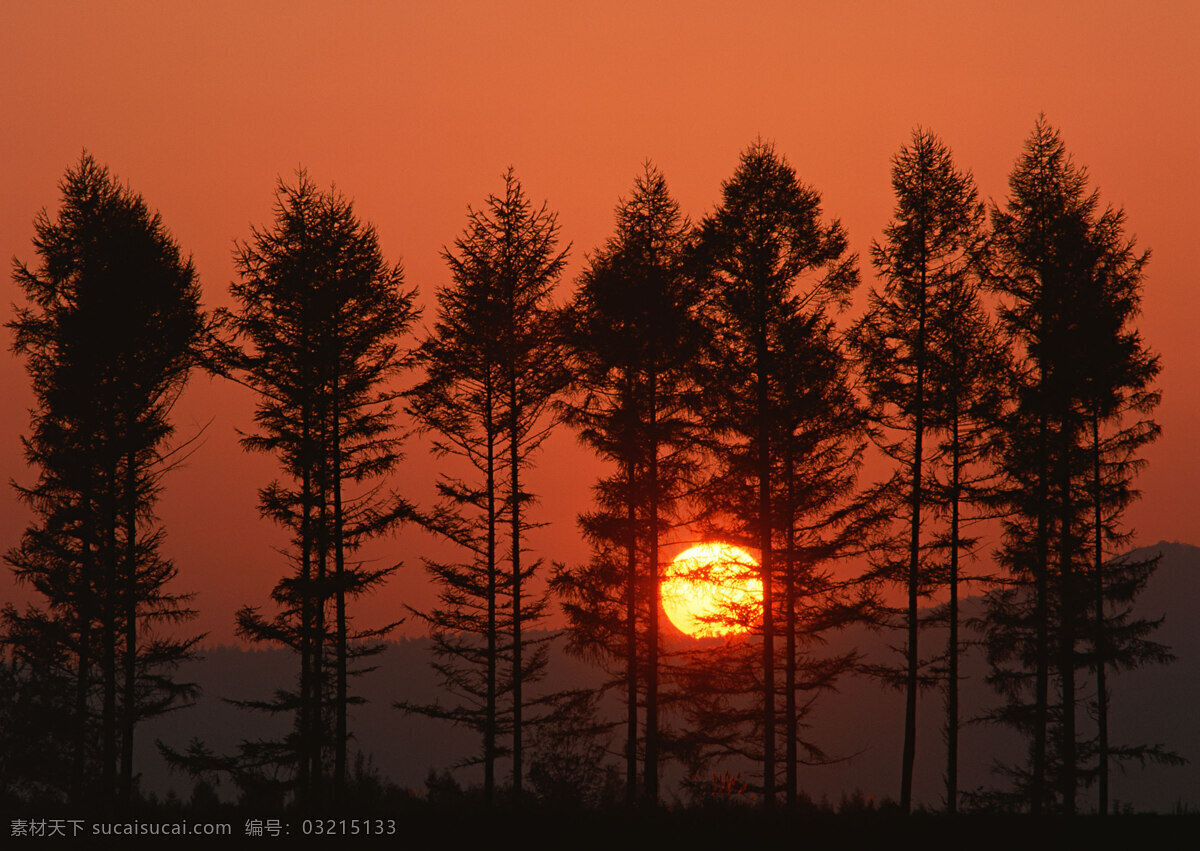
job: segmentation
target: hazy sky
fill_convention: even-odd
[[[226,303],[233,242],[270,221],[275,181],[303,165],[321,185],[335,184],[378,229],[386,256],[400,261],[427,303],[447,278],[439,251],[462,231],[467,205],[480,205],[511,164],[531,196],[557,212],[572,259],[558,299],[565,300],[584,256],[611,233],[613,208],[648,157],[662,169],[685,212],[696,220],[712,208],[742,149],[758,136],[771,140],[821,196],[826,215],[840,218],[862,259],[891,216],[890,159],[919,123],[937,133],[976,177],[983,198],[1004,201],[1008,174],[1039,112],[1044,112],[1107,202],[1124,208],[1139,245],[1152,249],[1140,329],[1163,360],[1162,438],[1148,451],[1142,501],[1127,514],[1143,544],[1165,539],[1200,542],[1194,495],[1200,467],[1191,443],[1200,401],[1192,342],[1200,302],[1198,221],[1200,117],[1200,4],[1191,2],[967,3],[592,3],[583,12],[560,3],[0,2],[0,255],[32,262],[33,215],[58,203],[57,181],[86,148],[147,200],[194,259],[209,307]],[[244,455],[236,445],[237,430],[251,428],[251,395],[221,381],[197,377],[175,410],[179,439],[212,421],[187,467],[170,475],[159,509],[184,590],[193,590],[211,640],[230,640],[235,609],[263,603],[283,568],[281,534],[256,516],[256,491],[276,474],[271,457]],[[548,561],[585,558],[574,524],[598,468],[565,432],[552,440],[533,479],[548,524],[533,541]],[[372,557],[406,562],[389,587],[358,607],[366,626],[432,600],[418,559],[433,545],[408,532],[371,549]],[[19,448],[32,399],[21,360],[0,356],[0,477],[30,483]],[[396,486],[417,500],[428,499],[437,467],[416,440]],[[0,496],[0,550],[14,545],[30,516],[7,488]],[[22,295],[9,279],[0,307],[6,320]],[[25,598],[3,571],[0,600]]]

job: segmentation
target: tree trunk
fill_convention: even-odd
[[[486,687],[484,733],[484,789],[485,805],[490,808],[494,805],[495,785],[498,649],[497,608],[497,516],[495,466],[496,437],[493,416],[494,398],[490,371],[485,381],[485,425],[487,462],[486,479],[487,507],[487,636]]]
[[[126,570],[124,596],[125,608],[125,631],[121,769],[120,778],[120,803],[127,808],[132,799],[134,732],[137,716],[137,615],[138,601],[137,514],[137,475],[136,452],[127,450],[125,460],[125,556]]]
[[[312,751],[314,736],[313,726],[317,700],[313,674],[314,588],[312,572],[313,535],[311,518],[313,505],[311,455],[311,410],[307,402],[301,407],[301,456],[300,465],[302,469],[300,542],[301,548],[300,618],[301,672],[300,692],[301,697],[298,709],[299,743],[299,785],[297,797],[302,808],[309,809],[313,806],[312,777],[313,768]]]
[[[1109,810],[1109,773],[1108,698],[1106,671],[1107,648],[1105,619],[1102,526],[1101,462],[1098,411],[1092,411],[1092,446],[1094,506],[1094,540],[1095,664],[1097,691],[1098,761],[1098,811],[1100,815],[1107,815]]]
[[[631,807],[636,803],[637,783],[637,757],[638,753],[637,714],[638,697],[637,688],[637,632],[636,589],[638,582],[637,559],[637,538],[635,501],[632,495],[634,472],[633,461],[626,461],[627,486],[631,492],[626,506],[627,510],[628,536],[626,547],[627,562],[626,567],[626,685],[627,696],[626,707],[627,724],[626,747],[626,805]]]
[[[925,238],[922,234],[920,298],[918,308],[918,325],[915,355],[914,439],[911,472],[910,538],[907,586],[907,667],[905,693],[905,713],[900,804],[903,812],[910,813],[912,800],[912,779],[915,761],[919,650],[918,643],[918,595],[920,579],[920,541],[921,511],[924,499],[922,489],[923,456],[925,344],[927,266]]]
[[[347,762],[348,724],[348,664],[344,522],[342,500],[342,472],[339,389],[336,376],[334,380],[331,418],[333,513],[333,541],[334,549],[336,628],[336,666],[334,800],[338,808],[344,804]]]
[[[1035,586],[1035,718],[1030,792],[1032,815],[1042,814],[1045,798],[1046,748],[1048,717],[1049,640],[1048,574],[1049,552],[1048,506],[1049,478],[1048,425],[1044,398],[1045,376],[1040,383],[1043,389],[1041,403],[1042,408],[1039,424],[1039,470],[1036,502],[1038,514],[1037,521],[1036,560],[1033,566]]]
[[[508,380],[509,388],[509,424],[511,525],[513,671],[513,785],[514,803],[520,804],[523,791],[523,756],[522,747],[523,697],[522,680],[521,547],[521,521],[519,477],[520,466],[519,451],[519,425],[516,377],[516,365],[510,359]]]
[[[955,393],[951,402],[953,410],[951,428],[952,449],[951,470],[951,511],[949,601],[948,671],[947,693],[947,811],[951,814],[957,813],[958,779],[959,700],[958,569],[960,510],[960,433],[958,393]]]
[[[659,763],[658,744],[658,693],[660,578],[659,557],[659,503],[657,411],[657,383],[655,375],[650,376],[648,424],[651,433],[648,477],[649,493],[648,520],[649,526],[648,565],[650,592],[648,601],[647,656],[646,741],[645,768],[646,797],[650,807],[656,807],[659,799],[658,784]]]
[[[329,521],[329,486],[325,452],[320,450],[316,459],[317,534],[313,661],[314,701],[313,737],[311,745],[313,801],[320,813],[326,804],[324,752],[326,725],[325,651],[326,629],[325,620],[328,591]],[[323,432],[318,439],[322,445],[326,436]]]
[[[117,529],[121,525],[120,518],[117,459],[114,454],[109,465],[106,478],[108,490],[107,513],[105,520],[106,552],[106,575],[102,601],[104,616],[102,729],[101,800],[110,805],[116,797],[118,747],[117,741],[117,654],[118,612],[121,588],[119,577]]]
[[[758,436],[758,474],[759,496],[758,502],[759,542],[763,588],[763,641],[762,656],[763,678],[763,784],[764,805],[769,811],[775,807],[775,677],[773,644],[774,638],[773,563],[772,553],[771,446],[769,429],[768,350],[765,305],[760,305],[760,318],[757,331],[757,370]]]
[[[797,628],[796,607],[797,588],[796,584],[795,531],[794,458],[789,450],[786,458],[785,479],[786,484],[787,538],[785,553],[785,714],[784,728],[786,737],[785,745],[786,771],[785,801],[790,807],[796,803],[798,787],[798,757],[797,748],[798,726],[796,698],[796,632]]]
[[[71,775],[69,797],[71,803],[78,806],[87,798],[85,785],[87,754],[90,680],[91,674],[92,614],[93,610],[92,575],[95,569],[94,547],[92,538],[94,510],[90,488],[85,487],[80,498],[82,521],[81,554],[76,591],[78,600],[79,626],[78,663],[76,672]]]
[[[1058,664],[1062,699],[1061,716],[1062,803],[1064,815],[1073,815],[1075,811],[1076,775],[1076,745],[1074,659],[1075,627],[1074,574],[1070,536],[1072,507],[1071,482],[1071,444],[1069,424],[1069,412],[1065,406],[1061,412],[1059,474],[1060,502],[1059,506],[1060,630]]]

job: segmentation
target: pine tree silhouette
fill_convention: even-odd
[[[591,259],[564,321],[573,354],[573,394],[566,416],[593,450],[617,469],[595,485],[596,508],[580,517],[580,524],[594,551],[590,564],[558,569],[553,583],[571,623],[571,647],[580,654],[620,666],[626,698],[626,803],[633,804],[637,793],[638,701],[644,694],[645,718],[643,786],[647,802],[657,805],[660,755],[660,660],[659,597],[662,539],[674,520],[696,468],[693,361],[701,349],[702,326],[696,316],[699,292],[685,267],[690,231],[660,172],[647,163],[629,198],[617,204],[615,233]]]
[[[713,522],[731,542],[759,550],[763,590],[760,663],[756,687],[759,695],[757,758],[762,759],[764,802],[773,807],[776,784],[778,695],[776,637],[780,612],[795,603],[790,597],[809,579],[821,576],[820,563],[840,546],[821,539],[834,511],[846,499],[862,448],[863,421],[846,387],[846,361],[829,317],[831,308],[844,305],[858,278],[855,256],[847,252],[845,235],[838,221],[822,223],[819,193],[799,182],[792,167],[769,144],[758,141],[743,153],[734,176],[722,186],[722,204],[701,223],[696,263],[706,300],[703,311],[712,341],[699,394],[716,470],[706,499]],[[801,523],[815,537],[805,558],[792,537]],[[813,497],[801,509],[792,477],[804,474]],[[717,676],[711,693],[718,694],[732,683]],[[794,629],[793,614],[785,615],[785,630]],[[787,716],[788,742],[796,720]],[[774,586],[783,578],[782,599]]]
[[[1106,778],[1108,759],[1105,668],[1110,664],[1128,666],[1167,658],[1166,649],[1145,639],[1154,624],[1129,620],[1129,606],[1153,565],[1104,561],[1105,541],[1120,542],[1120,513],[1133,497],[1132,477],[1139,464],[1137,451],[1158,433],[1150,415],[1158,396],[1152,384],[1158,365],[1129,323],[1136,313],[1144,258],[1123,235],[1123,216],[1111,210],[1100,213],[1098,195],[1087,190],[1087,173],[1072,162],[1057,131],[1040,117],[1012,174],[1007,208],[992,210],[997,264],[993,285],[1002,298],[1001,319],[1018,347],[1020,372],[1014,409],[1003,421],[1006,522],[1002,555],[1016,586],[990,595],[987,633],[992,682],[1007,700],[992,716],[1025,732],[1032,738],[1029,767],[1009,766],[1017,790],[1035,813],[1050,808],[1073,814],[1090,746],[1079,741],[1077,671],[1092,667],[1100,684],[1097,774]],[[1051,703],[1050,680],[1057,681],[1059,703]],[[1142,752],[1172,759],[1168,751],[1152,749]]]
[[[269,617],[250,605],[237,612],[238,633],[249,640],[290,646],[301,657],[298,688],[267,701],[241,701],[248,707],[296,714],[295,731],[282,743],[245,743],[242,754],[246,765],[281,767],[291,772],[286,782],[299,804],[317,809],[344,803],[347,775],[349,677],[371,670],[351,665],[382,650],[379,640],[398,624],[353,630],[348,605],[353,598],[379,587],[397,566],[377,568],[353,560],[360,545],[414,515],[403,497],[383,492],[381,478],[395,471],[401,459],[401,434],[397,431],[394,379],[410,365],[411,355],[401,342],[417,316],[413,290],[405,289],[402,269],[384,261],[373,226],[360,222],[350,201],[334,190],[322,191],[300,170],[293,184],[278,183],[273,227],[253,230],[250,241],[239,245],[235,257],[240,277],[230,288],[240,309],[223,317],[242,343],[227,352],[227,368],[258,393],[257,432],[242,438],[244,448],[277,456],[284,476],[260,490],[260,512],[290,532],[292,569],[280,579],[271,596],[279,609]]]
[[[542,566],[541,559],[526,561],[528,531],[537,525],[528,512],[534,498],[521,481],[555,421],[553,401],[567,380],[556,314],[549,297],[566,261],[566,250],[559,251],[557,218],[544,206],[534,209],[511,168],[506,174],[503,195],[489,197],[482,210],[469,210],[466,230],[444,254],[454,283],[438,291],[439,313],[433,334],[422,344],[420,358],[427,378],[410,393],[410,408],[420,427],[432,434],[439,454],[464,459],[468,472],[462,477],[445,474],[438,486],[444,503],[425,522],[466,550],[467,562],[425,562],[432,579],[442,587],[438,608],[417,614],[429,624],[434,640],[435,668],[459,703],[454,706],[398,704],[403,709],[466,724],[482,733],[485,798],[490,805],[494,798],[496,758],[509,754],[513,764],[513,791],[519,801],[524,783],[523,736],[529,699],[525,687],[540,677],[546,662],[545,639],[526,634],[545,615],[546,599],[530,595],[529,580]],[[512,746],[507,751],[498,743],[501,735],[511,735]],[[510,708],[500,708],[507,695]]]
[[[62,201],[55,220],[43,211],[35,221],[38,269],[17,263],[14,278],[30,301],[8,325],[14,334],[14,350],[26,358],[37,404],[25,446],[27,460],[39,471],[35,485],[16,488],[36,517],[19,544],[5,555],[18,580],[34,587],[46,608],[4,609],[5,641],[30,675],[31,707],[62,701],[48,716],[45,746],[61,755],[48,764],[28,764],[39,776],[33,784],[51,794],[66,793],[74,803],[129,804],[133,791],[135,725],[194,697],[194,685],[174,682],[171,671],[192,655],[197,638],[170,637],[157,628],[190,620],[189,597],[170,588],[178,569],[158,552],[162,537],[153,512],[162,476],[172,464],[170,411],[198,357],[206,331],[193,267],[144,200],[85,152],[61,182]]]
[[[873,262],[883,279],[882,287],[872,292],[868,311],[850,335],[871,404],[880,449],[901,467],[886,489],[896,516],[905,518],[903,557],[884,547],[878,573],[905,588],[908,603],[900,621],[906,634],[904,672],[883,671],[884,676],[902,686],[905,694],[904,739],[899,803],[906,812],[911,809],[916,743],[918,691],[932,676],[920,654],[918,602],[944,585],[949,588],[947,667],[948,807],[956,809],[959,557],[968,543],[962,533],[962,508],[968,494],[963,477],[966,465],[987,451],[987,427],[998,415],[1006,384],[1005,353],[983,310],[978,293],[984,247],[985,213],[970,175],[955,168],[950,150],[932,133],[918,128],[893,160],[892,183],[897,203],[883,240],[872,245]],[[939,514],[949,520],[944,532],[935,528]],[[932,562],[944,553],[947,564],[943,572]]]

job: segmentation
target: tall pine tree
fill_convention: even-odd
[[[1110,805],[1110,766],[1114,758],[1175,762],[1175,756],[1161,747],[1141,745],[1113,745],[1110,739],[1109,702],[1109,670],[1131,669],[1147,663],[1171,661],[1169,649],[1150,638],[1156,623],[1133,615],[1132,606],[1157,564],[1157,559],[1134,559],[1120,554],[1133,537],[1122,521],[1124,511],[1138,496],[1133,477],[1145,465],[1140,451],[1161,433],[1152,415],[1161,397],[1154,382],[1161,368],[1159,358],[1148,348],[1133,324],[1140,311],[1141,292],[1149,251],[1137,251],[1133,239],[1126,237],[1124,211],[1105,209],[1091,229],[1089,243],[1094,265],[1092,293],[1079,324],[1089,355],[1081,404],[1084,423],[1088,486],[1084,487],[1090,508],[1088,541],[1090,580],[1082,594],[1089,599],[1090,627],[1084,641],[1090,641],[1095,692],[1094,710],[1097,726],[1095,745],[1098,812],[1107,815]]]
[[[284,476],[260,491],[260,512],[290,532],[292,568],[280,579],[272,595],[279,609],[269,618],[256,607],[245,607],[237,615],[239,633],[250,640],[290,646],[300,657],[298,688],[268,701],[246,701],[251,707],[296,714],[295,732],[283,743],[248,743],[242,752],[248,764],[284,765],[297,803],[314,807],[343,804],[347,784],[348,706],[356,700],[348,691],[355,661],[383,649],[378,642],[394,625],[354,630],[348,604],[353,598],[378,587],[396,567],[374,568],[353,559],[362,544],[413,514],[403,498],[381,493],[381,480],[400,463],[401,436],[395,425],[396,378],[412,359],[401,341],[416,317],[413,291],[405,288],[402,269],[384,260],[373,227],[359,220],[350,201],[334,190],[322,191],[301,170],[294,184],[278,184],[274,227],[256,230],[235,252],[240,279],[230,287],[240,309],[227,317],[241,344],[229,352],[230,370],[258,393],[257,432],[242,439],[246,449],[277,455]]]
[[[758,677],[760,749],[765,805],[774,806],[776,783],[778,696],[776,639],[781,602],[775,589],[794,519],[780,518],[779,507],[784,483],[779,466],[796,434],[783,437],[789,416],[784,396],[793,391],[798,375],[789,368],[788,357],[811,346],[824,347],[822,355],[834,362],[834,383],[845,374],[835,366],[842,356],[828,317],[831,308],[844,303],[858,279],[855,256],[847,252],[845,235],[838,221],[822,222],[819,193],[798,181],[793,168],[768,144],[759,140],[742,153],[735,175],[722,186],[722,203],[700,226],[697,267],[706,295],[704,311],[713,341],[700,396],[701,410],[713,438],[715,473],[710,502],[731,542],[758,549],[763,587],[760,664]],[[816,409],[805,427],[813,431],[844,418],[838,408]],[[843,451],[854,426],[833,426],[833,445]],[[791,336],[798,326],[807,338],[804,346],[793,346]],[[826,510],[842,497],[841,488],[832,488]],[[793,469],[799,469],[812,458],[796,455]],[[795,565],[784,557],[782,565]]]
[[[1147,639],[1153,624],[1129,618],[1129,606],[1153,566],[1104,559],[1105,547],[1121,541],[1120,516],[1133,497],[1132,477],[1140,463],[1138,452],[1158,431],[1150,416],[1157,398],[1152,382],[1159,368],[1131,325],[1137,312],[1144,261],[1123,233],[1123,216],[1111,209],[1100,213],[1097,193],[1087,191],[1087,173],[1072,162],[1058,133],[1040,118],[1012,174],[1007,208],[993,210],[997,265],[994,285],[1003,301],[1001,317],[1021,356],[1015,408],[1004,420],[1003,469],[1007,483],[1004,559],[1015,585],[990,597],[988,640],[993,682],[1007,699],[995,716],[1029,734],[1032,743],[1028,767],[1010,766],[1018,794],[1035,813],[1051,808],[1074,813],[1088,747],[1078,732],[1079,670],[1093,668],[1099,685],[1098,775],[1108,774],[1106,667],[1166,659],[1165,650]],[[1051,700],[1051,685],[1057,685],[1057,705]]]
[[[960,597],[966,562],[973,558],[982,541],[970,528],[995,517],[991,502],[996,481],[997,424],[1009,402],[1011,360],[1006,340],[984,306],[978,277],[969,273],[947,287],[935,321],[935,342],[930,372],[930,426],[937,442],[934,465],[926,489],[940,523],[930,536],[934,558],[934,582],[946,591],[947,601],[938,619],[947,625],[947,641],[940,667],[944,685],[946,719],[943,729],[946,744],[945,799],[948,812],[957,812],[960,796],[958,779],[959,757],[961,660],[963,649]]]
[[[919,602],[944,584],[949,588],[948,705],[949,786],[956,787],[958,619],[957,604],[959,556],[964,544],[961,532],[964,466],[981,438],[977,428],[968,448],[964,443],[971,417],[980,427],[989,420],[982,413],[998,409],[997,389],[1003,387],[1002,354],[996,348],[978,297],[978,278],[983,247],[985,213],[970,175],[956,168],[950,150],[930,132],[919,127],[893,160],[892,183],[896,199],[894,217],[872,249],[873,262],[882,278],[882,287],[871,294],[870,307],[852,333],[883,451],[900,466],[890,488],[897,516],[904,518],[905,553],[880,565],[882,574],[905,589],[907,601],[901,623],[906,634],[904,671],[899,678],[906,694],[899,805],[907,812],[911,807],[916,744],[918,690],[927,677],[919,647]],[[947,556],[948,577],[941,583],[932,563],[940,539]],[[944,535],[932,533],[943,506],[950,518]],[[950,792],[948,804],[953,811],[957,792]],[[943,487],[934,478],[942,471]],[[944,434],[940,445],[930,443]]]
[[[554,583],[571,622],[571,645],[577,652],[619,665],[626,698],[626,803],[633,803],[637,787],[638,703],[644,695],[645,717],[643,786],[648,803],[657,805],[660,756],[660,608],[658,598],[662,545],[695,470],[692,362],[700,351],[702,327],[696,316],[699,293],[685,266],[689,229],[660,172],[647,164],[628,199],[618,203],[615,234],[590,260],[564,322],[573,354],[574,391],[566,418],[579,429],[581,439],[616,470],[596,485],[596,507],[579,519],[595,553],[590,564],[558,571]]]
[[[27,460],[39,471],[37,483],[17,490],[36,515],[20,544],[5,555],[19,581],[30,584],[45,602],[22,613],[10,605],[4,610],[5,638],[15,656],[40,683],[33,691],[60,706],[46,717],[61,721],[48,729],[49,747],[65,758],[35,769],[46,774],[35,783],[49,794],[66,793],[74,802],[130,803],[134,781],[134,738],[137,722],[172,708],[196,693],[192,685],[174,682],[171,671],[191,655],[196,638],[179,638],[175,627],[192,616],[186,597],[170,589],[177,568],[158,553],[163,534],[153,514],[162,474],[169,466],[170,412],[197,358],[206,331],[195,274],[155,212],[86,152],[61,182],[62,202],[55,220],[43,211],[35,222],[38,269],[17,263],[14,278],[30,300],[10,324],[16,352],[26,357],[37,405],[25,446]]]
[[[426,521],[467,551],[467,561],[426,563],[430,574],[442,588],[439,607],[420,614],[432,630],[438,672],[460,703],[452,707],[401,704],[401,708],[464,723],[481,732],[486,799],[493,801],[496,759],[507,752],[512,758],[512,790],[519,800],[523,787],[525,710],[532,701],[525,687],[540,677],[546,662],[545,641],[527,634],[545,613],[545,598],[530,591],[530,581],[543,562],[526,560],[533,496],[521,482],[555,420],[552,402],[566,381],[557,315],[550,298],[566,260],[566,249],[558,250],[558,220],[544,205],[535,209],[510,168],[502,194],[490,196],[482,210],[469,210],[466,230],[444,254],[454,283],[438,292],[439,316],[433,333],[420,349],[426,378],[410,395],[410,407],[421,428],[432,433],[437,451],[466,461],[465,474],[445,476],[439,485],[444,503]],[[498,738],[509,734],[512,747],[503,749]]]

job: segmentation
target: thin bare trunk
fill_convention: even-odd
[[[659,601],[660,573],[659,566],[659,501],[657,419],[657,381],[652,374],[650,380],[648,421],[651,434],[648,477],[649,493],[648,519],[649,527],[648,562],[650,593],[648,601],[646,730],[645,779],[647,801],[652,807],[657,806],[659,797],[658,786],[659,760],[658,731]]]
[[[311,748],[313,802],[319,811],[325,804],[325,789],[324,742],[326,725],[325,650],[326,626],[325,622],[328,579],[329,532],[328,473],[325,466],[326,461],[322,454],[316,461],[317,469],[316,497],[317,501],[317,534],[313,661],[314,715]]]
[[[626,503],[628,529],[626,545],[627,562],[626,567],[626,697],[627,732],[626,739],[626,805],[631,807],[636,803],[637,785],[637,757],[638,753],[637,712],[638,702],[637,679],[637,600],[636,589],[638,584],[636,511],[632,496]],[[632,461],[626,461],[627,486],[632,490],[634,474]]]
[[[1047,503],[1049,471],[1048,448],[1048,427],[1043,398],[1039,427],[1039,471],[1036,502],[1038,514],[1037,521],[1036,559],[1034,566],[1035,596],[1035,711],[1031,787],[1031,812],[1035,815],[1042,814],[1045,798],[1046,748],[1048,717],[1049,640],[1048,574],[1049,550],[1048,508]],[[1045,383],[1044,376],[1041,383],[1044,389]]]
[[[1072,504],[1071,487],[1069,412],[1064,408],[1061,414],[1059,473],[1060,504],[1059,509],[1059,530],[1060,629],[1058,665],[1062,699],[1062,732],[1060,746],[1062,765],[1062,802],[1064,814],[1071,815],[1075,813],[1076,779],[1076,745],[1074,658],[1075,623],[1073,548],[1070,541]]]
[[[132,803],[134,732],[137,717],[137,619],[138,595],[137,522],[137,475],[136,452],[127,450],[125,460],[125,579],[124,600],[125,604],[124,623],[125,634],[123,700],[120,785],[120,802],[124,807]]]
[[[106,574],[102,602],[104,615],[102,731],[101,799],[108,805],[115,799],[116,791],[118,747],[117,742],[117,656],[118,611],[121,585],[119,580],[117,531],[120,525],[117,460],[113,456],[108,467],[106,479],[108,489],[107,514],[105,521],[106,551]]]
[[[1095,644],[1097,695],[1098,758],[1098,811],[1100,815],[1107,815],[1109,810],[1109,775],[1108,698],[1106,670],[1107,649],[1105,620],[1102,527],[1101,462],[1098,412],[1092,411],[1092,438],[1094,530],[1094,564]]]
[[[333,533],[335,580],[336,654],[335,739],[334,800],[339,807],[344,803],[348,738],[348,664],[344,522],[342,500],[342,471],[340,417],[340,401],[335,378],[333,392],[333,410],[331,415],[333,514]]]
[[[485,406],[487,522],[487,633],[486,687],[484,733],[484,789],[485,805],[490,807],[494,805],[495,783],[498,652],[497,607],[497,519],[495,465],[495,427],[493,419],[494,396],[490,371],[485,380]]]
[[[85,488],[81,496],[82,533],[79,572],[76,584],[79,618],[79,643],[77,649],[78,664],[76,674],[71,777],[69,799],[75,805],[81,804],[86,798],[85,780],[86,774],[91,667],[92,617],[94,603],[91,582],[94,569],[94,549],[92,537],[94,508],[90,489]]]
[[[918,325],[915,349],[914,420],[913,424],[914,438],[911,474],[909,560],[907,582],[907,666],[905,690],[905,712],[900,805],[905,814],[911,811],[912,797],[912,780],[915,761],[916,745],[919,648],[918,643],[918,595],[920,580],[920,538],[921,514],[924,498],[922,487],[924,422],[925,341],[927,266],[925,238],[922,234],[920,298],[918,309]]]
[[[787,516],[787,543],[785,554],[785,696],[786,777],[785,800],[789,806],[796,804],[798,787],[798,755],[797,748],[798,726],[796,698],[796,632],[797,628],[796,607],[797,590],[796,585],[794,502],[794,460],[790,452],[787,454],[785,471]]]
[[[300,542],[301,552],[300,614],[301,678],[300,687],[301,699],[298,707],[299,745],[299,780],[298,799],[304,808],[312,807],[312,750],[315,694],[313,683],[313,599],[314,587],[312,573],[312,482],[310,437],[311,427],[309,406],[306,402],[301,408],[301,465],[302,469]]]
[[[765,314],[760,318],[757,337],[758,469],[758,494],[759,540],[763,589],[763,645],[762,652],[763,686],[763,805],[769,810],[775,807],[775,695],[773,561],[772,554],[771,445],[769,429],[769,408],[767,364],[768,354],[766,319]]]
[[[961,465],[958,400],[956,392],[952,401],[953,409],[951,429],[952,448],[951,469],[951,518],[950,541],[949,614],[947,705],[947,770],[946,774],[947,792],[947,811],[952,814],[957,813],[958,781],[959,698],[959,602],[958,587],[959,579],[960,469]]]
[[[510,359],[508,380],[509,388],[509,412],[508,435],[510,454],[511,548],[512,575],[513,695],[513,783],[514,801],[519,805],[523,789],[523,761],[522,738],[523,708],[521,580],[521,522],[519,476],[520,470],[519,443],[520,439],[516,374],[516,365]]]

